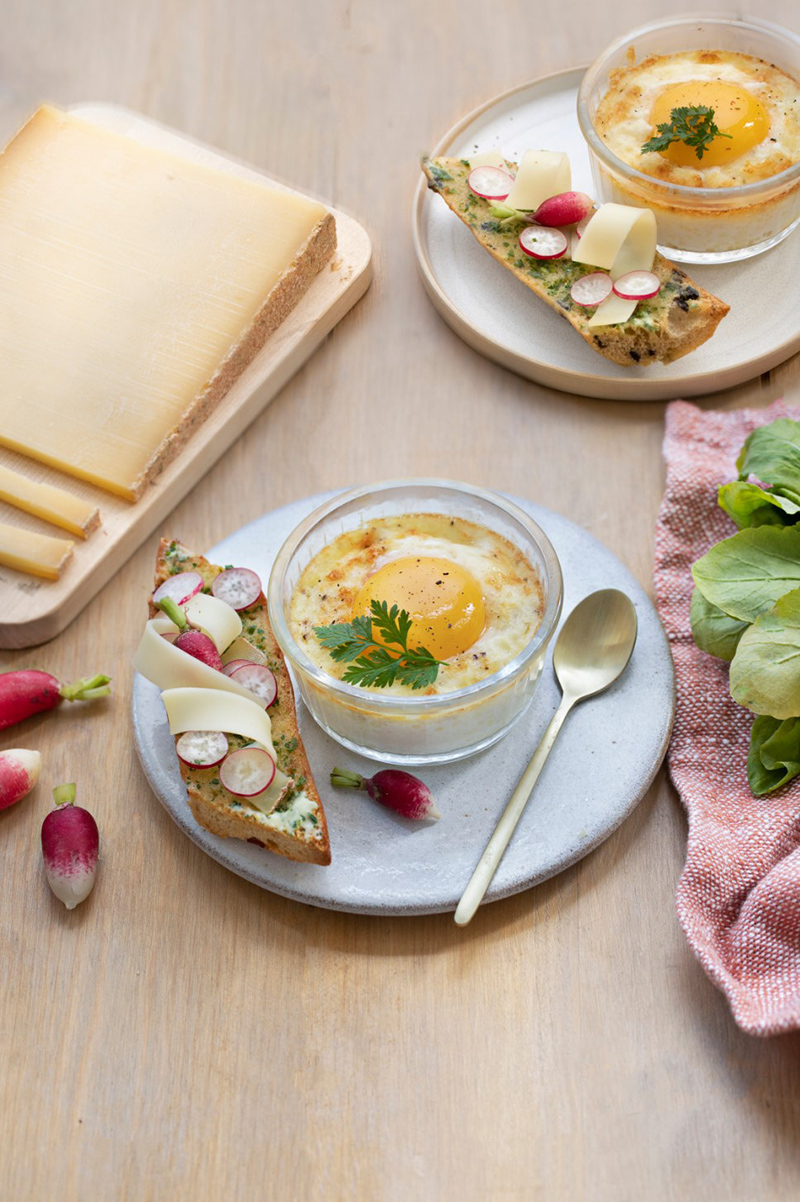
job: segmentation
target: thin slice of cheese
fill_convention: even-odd
[[[191,597],[182,608],[188,619],[207,633],[214,643],[220,655],[236,639],[241,635],[242,622],[238,612],[225,602],[214,596],[200,592]]]
[[[318,202],[196,163],[46,106],[37,111],[0,156],[0,443],[133,500],[245,367],[264,340],[297,301],[335,246],[332,218]]]
[[[235,639],[220,655],[224,666],[236,659],[244,659],[262,665],[266,663],[266,656],[247,639],[240,637]]]
[[[251,697],[247,699],[222,689],[208,688],[181,687],[162,691],[162,696],[173,735],[192,730],[206,730],[237,734],[258,744],[268,751],[274,761],[277,757],[273,746],[270,717]]]
[[[0,564],[40,577],[57,580],[64,565],[71,556],[74,548],[74,542],[21,529],[4,523],[0,523]]]
[[[71,532],[79,537],[84,538],[99,525],[100,517],[98,507],[69,491],[29,478],[0,464],[0,499],[17,508],[41,518]]]
[[[507,162],[503,156],[496,151],[485,151],[469,157],[470,168],[473,169],[479,166],[489,166],[498,168],[504,170],[508,170]]]
[[[276,755],[272,740],[270,719],[258,705],[227,692],[208,688],[177,688],[163,692],[162,697],[167,713],[171,733],[175,735],[191,730],[220,730],[226,733],[238,734],[264,748],[275,762]],[[273,810],[292,782],[277,766],[273,780],[266,790],[241,800],[267,814]]]
[[[510,207],[525,211],[534,211],[546,198],[571,190],[571,171],[568,157],[565,153],[542,150],[529,150],[524,153],[518,169],[514,185],[504,203]]]
[[[133,660],[134,669],[161,689],[192,687],[222,690],[247,699],[264,709],[262,703],[248,690],[217,670],[203,663],[178,647],[174,647],[165,635],[172,636],[177,635],[178,629],[167,617],[160,617],[148,621]]]
[[[611,203],[602,204],[588,223],[572,257],[574,261],[608,270],[613,281],[633,270],[651,270],[655,256],[657,231],[656,220],[652,210]],[[590,327],[623,323],[632,315],[639,300],[627,300],[613,294],[596,309],[589,322]]]

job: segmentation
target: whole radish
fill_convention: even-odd
[[[63,685],[51,674],[38,670],[24,669],[11,671],[0,674],[0,730],[15,724],[31,716],[54,708],[64,700],[73,701],[91,700],[110,694],[110,677],[103,675],[80,679],[71,685]]]
[[[158,603],[163,612],[181,631],[171,644],[212,668],[223,671],[222,660],[215,644],[208,634],[191,626],[185,614],[172,598],[164,597]]]
[[[29,794],[38,782],[41,768],[41,756],[39,752],[25,749],[9,749],[0,752],[0,810],[8,808]]]
[[[94,884],[99,850],[99,833],[94,817],[86,810],[74,805],[76,787],[74,783],[57,786],[52,792],[57,807],[45,817],[41,831],[41,839],[46,877],[53,893],[70,911],[87,898]]]
[[[331,784],[337,787],[363,789],[374,800],[407,818],[416,820],[427,819],[437,819],[441,816],[435,806],[432,794],[425,784],[410,773],[397,769],[384,769],[369,779],[351,771],[335,768],[331,771]]]

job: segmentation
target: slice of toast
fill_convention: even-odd
[[[329,835],[324,810],[316,788],[299,731],[292,684],[283,655],[275,639],[268,618],[263,592],[252,606],[240,612],[243,624],[242,636],[263,654],[277,681],[277,699],[269,709],[278,768],[291,778],[292,786],[271,813],[265,814],[228,792],[220,782],[217,768],[202,769],[180,762],[181,774],[187,786],[189,806],[197,822],[216,835],[247,840],[292,860],[327,865],[331,860]],[[161,539],[157,555],[154,590],[171,575],[185,571],[197,571],[207,587],[223,569],[172,540]],[[245,745],[247,740],[229,734],[230,749]],[[151,616],[158,612],[150,600]]]
[[[516,223],[502,224],[489,212],[493,202],[477,197],[468,186],[469,162],[458,158],[425,158],[422,164],[430,189],[438,193],[488,252],[554,310],[567,320],[596,352],[621,366],[646,366],[656,362],[669,363],[692,351],[711,337],[730,306],[694,283],[685,272],[657,253],[652,269],[662,285],[657,296],[640,302],[630,319],[622,324],[588,327],[593,310],[575,304],[569,293],[575,280],[598,269],[568,259],[538,260],[521,252],[518,243],[520,228]],[[515,172],[515,163],[507,164]]]

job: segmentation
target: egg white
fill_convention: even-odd
[[[544,609],[542,586],[538,574],[519,549],[503,537],[483,526],[446,515],[416,514],[383,519],[339,536],[314,557],[300,577],[290,603],[289,623],[292,634],[311,660],[327,673],[341,679],[347,666],[335,662],[314,636],[314,627],[352,620],[352,604],[365,581],[392,560],[408,557],[444,558],[462,567],[478,581],[486,607],[486,626],[472,647],[448,660],[426,693],[445,693],[478,682],[512,660],[529,643],[541,621]],[[406,696],[412,692],[408,686],[396,684],[379,692]]]
[[[661,56],[650,55],[638,63],[611,72],[609,90],[599,104],[595,119],[596,132],[617,157],[642,172],[675,184],[699,187],[736,186],[770,177],[800,161],[800,84],[773,65],[749,55],[724,50],[710,51],[696,50]],[[657,97],[668,86],[695,80],[719,80],[747,89],[766,111],[770,125],[768,136],[744,154],[724,165],[709,166],[698,160],[697,166],[682,166],[657,153],[641,154],[641,146],[652,134],[650,116]]]

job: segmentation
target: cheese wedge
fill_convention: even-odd
[[[0,564],[37,576],[54,580],[58,579],[62,568],[73,553],[74,541],[43,535],[0,522]]]
[[[0,464],[0,499],[15,507],[52,523],[82,538],[86,538],[101,522],[98,508],[84,499],[66,490],[29,478]]]
[[[306,290],[335,247],[334,217],[315,201],[185,159],[46,106],[31,118],[0,156],[0,443],[132,500],[136,498],[222,396]]]

